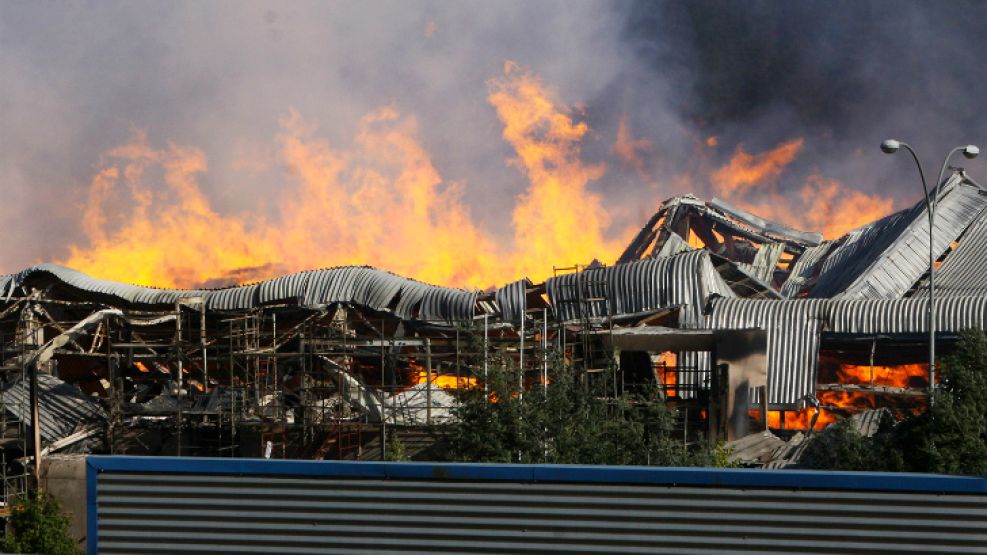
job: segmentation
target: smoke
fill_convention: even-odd
[[[672,74],[678,93],[668,100],[691,128],[719,138],[724,153],[740,142],[756,153],[797,137],[805,138],[805,149],[782,179],[794,191],[805,176],[818,172],[868,192],[879,192],[907,201],[916,200],[921,189],[911,160],[880,157],[877,146],[883,138],[897,137],[916,147],[929,173],[937,170],[946,152],[955,145],[982,142],[987,135],[987,117],[980,104],[987,90],[987,76],[980,70],[982,53],[987,51],[987,37],[980,31],[987,22],[987,7],[983,2],[963,1],[946,3],[877,1],[795,2],[726,2],[703,0],[660,5],[639,1],[628,14],[625,37],[649,75]],[[976,176],[978,162],[967,163]]]
[[[951,145],[983,140],[987,120],[977,107],[987,88],[977,57],[984,51],[986,9],[976,2],[932,3],[604,2],[419,2],[354,3],[252,2],[179,3],[7,4],[0,14],[0,167],[6,237],[0,256],[0,272],[11,272],[38,261],[62,260],[116,233],[98,228],[133,219],[134,199],[113,197],[108,166],[132,140],[162,157],[196,157],[195,182],[214,221],[278,221],[298,182],[283,151],[284,121],[297,115],[318,134],[306,140],[343,152],[361,151],[360,130],[368,116],[388,108],[415,122],[415,144],[427,153],[444,191],[454,189],[483,245],[513,242],[515,207],[531,198],[529,177],[490,98],[490,81],[502,77],[506,60],[530,72],[575,110],[565,116],[587,127],[573,147],[582,159],[573,167],[600,168],[577,187],[607,212],[603,241],[613,242],[644,221],[662,199],[681,193],[717,194],[714,177],[740,151],[755,159],[779,146],[800,140],[798,152],[770,172],[770,194],[803,206],[819,192],[830,212],[838,214],[841,195],[884,195],[898,207],[917,199],[917,179],[908,159],[883,157],[875,146],[887,135],[909,141],[925,157],[928,172]],[[423,244],[400,254],[409,258],[435,256]],[[158,184],[142,182],[142,191],[174,187],[162,178]],[[589,260],[546,259],[545,268]],[[151,209],[145,215],[152,230],[163,213]],[[267,246],[234,241],[239,252]],[[360,236],[359,229],[347,229],[340,237]],[[761,183],[743,185],[756,194]],[[977,161],[967,164],[977,177]]]

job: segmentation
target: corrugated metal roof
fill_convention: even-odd
[[[799,257],[796,261],[788,277],[782,286],[781,291],[782,296],[786,298],[791,298],[796,296],[811,280],[815,275],[818,267],[826,258],[826,257],[837,243],[831,241],[827,241],[819,245],[806,249]]]
[[[38,405],[42,439],[49,443],[72,434],[80,426],[102,422],[105,418],[105,413],[96,400],[85,395],[76,385],[67,383],[49,374],[38,373]],[[25,378],[15,382],[2,393],[1,405],[21,421],[30,424],[31,420],[30,407],[30,380]]]
[[[296,302],[303,306],[315,306],[342,302],[351,303],[380,311],[389,311],[395,299],[400,297],[393,311],[401,319],[451,323],[472,319],[478,292],[430,285],[370,267],[341,267],[290,274],[255,284],[215,290],[187,290],[165,289],[132,285],[94,278],[78,271],[53,264],[41,264],[7,277],[9,284],[19,285],[39,275],[48,275],[66,285],[83,292],[114,297],[135,305],[172,305],[181,298],[202,297],[210,310],[244,310],[275,302]]]
[[[498,305],[500,310],[502,320],[509,322],[519,322],[526,309],[526,289],[532,285],[531,280],[524,278],[499,288],[494,294],[494,298]]]
[[[705,325],[712,329],[765,329],[768,333],[768,351],[769,403],[785,409],[800,404],[805,396],[814,394],[817,380],[820,332],[868,334],[887,333],[920,333],[928,331],[927,314],[928,298],[851,300],[845,299],[798,299],[777,301],[756,299],[723,298],[713,300]],[[957,332],[970,328],[987,329],[987,297],[954,297],[936,300],[937,330],[944,333]]]
[[[819,245],[823,238],[821,233],[801,231],[778,222],[773,222],[759,217],[737,207],[719,198],[714,198],[707,205],[711,208],[717,210],[734,219],[732,225],[744,224],[751,232],[784,242],[793,242],[800,245],[811,246]],[[720,216],[711,210],[709,213]]]
[[[936,271],[935,278],[936,294],[943,296],[987,295],[987,208],[978,214],[974,222],[962,236],[955,250],[947,256],[940,268]]]
[[[546,289],[557,319],[566,322],[578,320],[587,317],[606,317],[608,306],[612,316],[636,313],[673,306],[683,306],[679,320],[685,325],[697,325],[701,319],[701,312],[708,298],[714,294],[730,297],[735,295],[713,266],[708,251],[692,251],[670,257],[642,260],[553,277],[546,281]]]
[[[809,296],[816,298],[901,298],[927,272],[929,257],[929,224],[923,200],[910,209],[894,214],[849,234],[823,264],[820,276]],[[960,173],[956,173],[947,182],[941,194],[936,213],[933,247],[938,258],[987,205],[987,194]]]

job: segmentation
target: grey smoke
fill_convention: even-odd
[[[581,104],[593,132],[584,148],[587,158],[608,163],[607,175],[593,187],[605,194],[617,229],[636,224],[665,197],[682,192],[671,178],[696,169],[696,142],[714,134],[722,146],[706,153],[708,165],[723,164],[739,142],[755,153],[802,135],[807,147],[781,183],[795,185],[815,170],[867,191],[891,190],[903,200],[915,199],[914,173],[904,160],[881,157],[876,145],[887,135],[908,140],[934,163],[953,144],[984,141],[987,122],[980,107],[987,91],[982,65],[987,11],[982,3],[601,2],[543,1],[539,2],[420,2],[4,3],[0,8],[0,212],[5,224],[0,273],[65,256],[67,244],[83,242],[78,216],[100,154],[128,139],[132,127],[146,130],[152,145],[180,144],[203,148],[211,166],[201,185],[219,211],[233,213],[266,213],[273,194],[291,183],[280,167],[258,172],[233,168],[236,157],[272,149],[278,121],[293,106],[335,146],[347,148],[359,117],[387,103],[418,119],[423,142],[446,181],[465,183],[465,198],[481,226],[496,237],[507,237],[511,205],[526,181],[504,161],[514,154],[500,137],[502,128],[487,100],[486,80],[499,75],[506,59],[535,70],[570,103]],[[633,134],[653,141],[647,180],[612,156],[611,149],[621,114],[626,114]],[[698,174],[694,192],[710,193]]]

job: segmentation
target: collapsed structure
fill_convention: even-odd
[[[104,281],[58,265],[43,264],[0,278],[0,346],[3,486],[6,497],[24,490],[32,455],[30,436],[38,437],[40,451],[316,458],[381,458],[388,434],[400,429],[414,449],[414,427],[449,421],[460,389],[481,386],[490,367],[508,367],[533,383],[544,383],[550,365],[566,364],[617,394],[636,383],[657,388],[683,416],[683,428],[742,438],[752,410],[774,430],[809,429],[865,409],[912,410],[923,403],[927,385],[928,299],[921,293],[928,278],[929,224],[922,202],[832,240],[764,220],[720,201],[684,196],[666,200],[613,266],[561,267],[542,284],[524,278],[487,293],[433,286],[368,267],[344,267],[295,273],[255,284],[214,290],[167,290]],[[987,327],[987,279],[982,254],[987,243],[987,193],[963,172],[956,172],[941,189],[931,247],[941,263],[937,271],[938,339],[946,348],[961,329]]]

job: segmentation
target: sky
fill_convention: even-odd
[[[920,184],[910,159],[881,155],[879,141],[894,136],[915,146],[930,174],[953,145],[985,143],[987,82],[981,57],[986,50],[987,7],[981,2],[747,2],[698,0],[690,2],[499,1],[495,2],[6,2],[0,5],[0,212],[5,222],[0,272],[9,273],[39,262],[71,263],[97,276],[181,286],[228,283],[331,264],[369,263],[435,282],[483,287],[521,275],[543,276],[552,266],[586,262],[594,248],[605,262],[666,198],[684,193],[720,197],[799,227],[842,233],[849,226],[916,202]],[[343,160],[332,182],[351,197],[343,207],[312,214],[318,187],[335,160]],[[420,193],[440,200],[418,213],[414,198],[390,207],[388,197],[404,194],[408,171],[430,183]],[[550,107],[512,137],[513,119],[546,98]],[[119,261],[140,248],[160,250],[138,269]],[[558,213],[571,212],[578,226],[539,227],[536,218],[564,219]],[[531,144],[563,149],[542,160],[529,159]],[[535,249],[532,234],[560,236],[554,243]],[[415,259],[443,260],[442,268],[422,269]],[[975,180],[983,173],[977,160],[965,163]],[[480,272],[442,270],[459,264],[486,269]],[[548,195],[556,180],[577,182]],[[360,251],[343,246],[369,236]],[[455,258],[477,248],[484,256]],[[200,224],[209,231],[180,233]],[[415,237],[396,242],[388,234]]]

